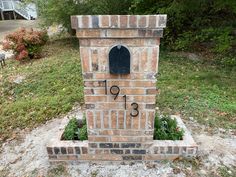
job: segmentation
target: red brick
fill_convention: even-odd
[[[118,27],[118,16],[117,15],[113,15],[112,17],[111,15],[111,27]]]
[[[95,73],[94,75],[94,79],[117,79],[120,77],[117,75],[111,75],[107,73]]]
[[[127,28],[127,24],[128,20],[127,15],[120,15],[120,28]]]
[[[94,116],[92,111],[87,111],[87,117],[86,115],[88,126],[89,130],[90,129],[94,128]]]
[[[96,117],[96,128],[101,128],[101,112],[99,111],[95,111]]]
[[[89,37],[87,38],[94,37],[100,37],[100,33],[101,31],[100,30],[90,29],[80,29],[76,31],[76,36],[79,38],[86,38]]]
[[[100,80],[105,79],[147,79],[148,75],[150,74],[148,73],[133,73],[126,75],[116,75],[112,74],[114,75],[107,73],[94,73],[93,75],[94,79],[102,79]],[[154,77],[153,81],[155,79]]]
[[[159,48],[157,47],[153,48],[152,47],[152,51],[151,66],[151,71],[156,72],[157,72],[157,68],[158,56],[158,52]]]
[[[141,53],[141,60],[140,71],[145,71],[147,69],[148,65],[148,49],[146,48],[144,48]]]
[[[129,136],[112,136],[111,138],[111,142],[137,142],[142,141],[143,138],[145,140],[146,137],[143,137]]]
[[[99,50],[99,61],[98,65],[99,67],[99,71],[104,72],[108,69],[108,64],[107,60],[108,56],[109,51],[108,53],[108,48],[103,48]]]
[[[119,127],[117,128],[122,129],[124,128],[124,111],[119,111],[118,114],[118,125]]]
[[[140,120],[140,129],[144,129],[142,130],[146,129],[146,112],[142,111],[141,113]]]
[[[135,130],[139,129],[139,114],[138,116],[133,118],[133,124],[132,129],[136,129]]]
[[[91,42],[90,40],[86,39],[80,39],[79,43],[80,45],[80,47],[89,47]]]
[[[133,136],[140,136],[144,135],[143,131],[141,130],[142,131],[136,130],[120,130],[120,135],[123,136],[128,136],[126,135]]]
[[[132,56],[133,60],[133,63],[131,68],[132,70],[132,72],[139,72],[139,67],[140,69],[139,64],[141,60],[140,48],[136,48],[138,49],[133,49],[132,54],[133,58]]]
[[[114,45],[115,41],[116,43],[118,39],[112,39],[106,38],[102,40],[98,39],[90,39],[89,42],[82,42],[82,44],[85,44],[92,47],[109,47],[110,49],[110,46]],[[128,38],[120,40],[124,44],[130,47],[128,48],[132,50],[132,47],[138,48],[136,47],[139,46],[141,47],[145,45],[146,47],[147,39],[137,38],[126,39]],[[155,44],[155,45],[157,44],[156,39],[148,39],[154,41],[155,41],[153,45]],[[83,38],[82,40],[84,40]]]
[[[126,129],[131,129],[131,126],[132,118],[129,114],[131,113],[127,111],[126,114]]]
[[[130,16],[129,17],[129,24],[130,28],[136,28],[137,26],[137,17],[132,15]]]
[[[156,101],[156,97],[152,95],[141,95],[139,96],[127,96],[128,100],[128,101],[132,102],[136,102],[151,103],[155,103]]]
[[[102,36],[105,37],[110,37],[115,38],[113,37],[122,38],[130,38],[139,37],[138,34],[139,34],[137,30],[129,29],[124,30],[114,29],[107,29],[106,32],[106,36]]]
[[[103,111],[103,118],[104,128],[109,128],[110,127],[109,124],[109,111]]]
[[[94,90],[92,89],[84,89],[84,94],[87,95],[93,95],[94,94]]]
[[[104,137],[92,136],[88,136],[88,140],[94,142],[108,142],[109,141],[109,137]]]
[[[88,28],[89,26],[89,17],[87,16],[82,16],[83,29],[84,28]]]
[[[156,16],[151,16],[150,14],[149,18],[149,22],[148,27],[151,28],[155,28],[156,26]]]
[[[106,95],[102,96],[97,96],[93,95],[95,96],[85,96],[85,102],[106,102],[107,98],[107,96]]]
[[[111,128],[115,128],[113,129],[117,128],[117,111],[113,110],[111,112],[111,118],[110,116],[111,120]]]
[[[99,133],[101,135],[110,135],[108,136],[116,135],[120,135],[120,130],[100,130]]]
[[[148,103],[152,104],[156,103],[156,96],[146,96],[145,98],[145,102]]]
[[[145,92],[144,88],[133,88],[135,89],[129,88],[123,88],[125,89],[121,89],[120,94],[125,95],[141,95],[145,94]]]
[[[92,71],[98,71],[98,66],[99,68],[98,63],[98,50],[97,49],[93,49],[92,51],[91,49],[91,57],[92,67]]]
[[[136,87],[146,87],[144,88],[149,87],[155,87],[156,86],[156,82],[150,81],[133,81],[132,83],[131,81],[131,86]]]
[[[89,53],[89,49],[86,47],[80,47],[80,53],[82,64],[82,68],[83,72],[90,72],[90,65],[89,60],[90,62]]]
[[[97,105],[97,109],[108,110],[117,109],[119,107],[119,103],[105,102],[107,103],[101,103]]]
[[[151,95],[156,95],[157,93],[157,89],[155,88],[151,88],[153,89],[148,89],[146,90],[146,94]]]
[[[97,95],[105,95],[105,89],[103,88],[99,89],[94,89],[94,94]]]
[[[92,81],[84,81],[84,87],[93,87],[94,86],[94,82]]]
[[[140,16],[139,20],[138,21],[139,26],[138,24],[138,26],[141,28],[147,27],[146,26],[146,16]]]
[[[105,16],[101,16],[102,27],[109,27],[109,16],[107,15],[103,15]]]
[[[154,127],[154,121],[155,115],[155,111],[152,111],[148,112],[148,129],[153,129]]]
[[[156,82],[154,81],[147,81],[149,80],[145,81],[131,80],[128,81],[118,80],[111,80],[107,82],[109,88],[110,87],[114,85],[118,85],[120,87],[143,87],[141,88],[146,87],[154,87],[156,86]]]
[[[82,155],[80,156],[80,160],[87,160],[92,161],[96,160],[105,161],[120,161],[122,160],[122,156],[120,155],[103,154],[98,154],[94,155],[86,154],[87,155]]]

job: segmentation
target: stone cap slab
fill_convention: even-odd
[[[77,16],[71,16],[71,25],[73,30],[74,28],[77,32],[77,37],[80,38],[144,38],[163,37],[163,30],[166,26],[167,19],[167,15],[79,15]]]

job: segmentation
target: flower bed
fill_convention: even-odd
[[[171,116],[176,120],[178,127],[184,131],[184,134],[182,140],[155,140],[147,142],[119,142],[115,143],[105,142],[95,143],[88,140],[83,141],[75,140],[70,141],[61,139],[64,130],[69,120],[63,120],[60,134],[55,137],[48,143],[47,148],[48,155],[51,162],[69,161],[130,161],[148,161],[171,160],[181,157],[191,156],[195,156],[197,152],[197,146],[192,137],[190,133],[182,121],[180,117],[176,116]],[[91,131],[87,133],[92,133]]]

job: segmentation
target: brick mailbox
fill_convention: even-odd
[[[163,28],[166,28],[167,15],[99,15],[97,16],[71,16],[72,28],[76,30],[76,34],[79,39],[80,45],[80,54],[84,84],[85,110],[88,132],[88,141],[71,144],[63,142],[60,146],[64,148],[64,155],[61,148],[57,156],[54,151],[49,155],[49,159],[54,160],[109,160],[113,161],[136,160],[149,160],[174,159],[184,152],[186,154],[194,154],[196,150],[195,145],[191,138],[187,138],[191,145],[186,147],[184,143],[178,145],[176,142],[167,144],[153,140],[156,96],[156,75],[158,71],[158,64],[160,39],[163,35]],[[67,146],[72,146],[73,151],[69,154],[69,149],[65,150]]]
[[[96,143],[102,147],[105,141],[107,146],[114,147],[117,142],[133,142],[144,143],[153,141],[153,137],[156,95],[156,75],[158,68],[158,62],[160,38],[163,33],[163,29],[166,25],[166,15],[143,16],[135,15],[128,16],[116,15],[104,15],[100,16],[80,16],[72,17],[72,26],[77,32],[76,34],[80,41],[80,54],[84,83],[84,90],[87,122],[88,128],[88,141]]]

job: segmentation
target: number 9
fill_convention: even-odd
[[[110,93],[113,95],[115,95],[114,99],[115,101],[118,96],[120,92],[120,88],[117,86],[115,85],[110,88]],[[113,92],[112,90],[114,89],[118,91],[117,92]]]

